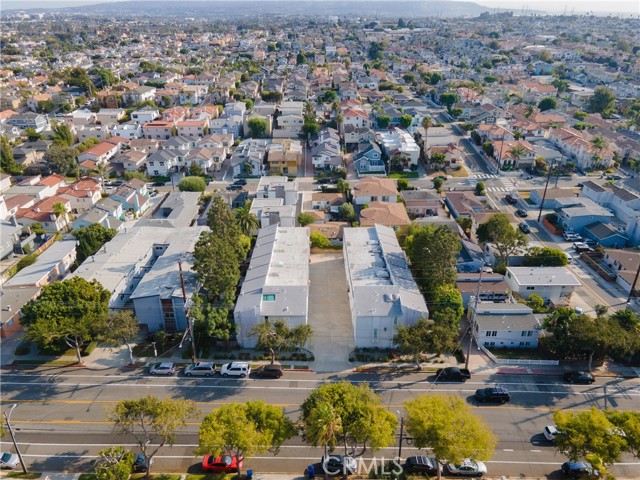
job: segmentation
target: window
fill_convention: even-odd
[[[378,339],[378,329],[373,329],[373,339],[376,340]]]
[[[533,286],[528,286],[527,285],[526,290],[535,290],[535,287]]]
[[[154,166],[154,162],[152,161],[150,162],[149,163],[150,166]]]
[[[276,295],[274,294],[265,294],[262,296],[262,300],[265,301],[275,301],[276,299]]]
[[[493,337],[497,336],[497,331],[487,331],[486,337],[487,336],[493,336]]]
[[[495,346],[495,342],[484,342],[484,346],[488,347],[492,347]]]
[[[522,331],[521,334],[522,337],[527,336],[527,331]]]

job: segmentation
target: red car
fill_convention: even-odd
[[[212,455],[206,455],[203,460],[202,465],[203,472],[222,473],[236,473],[243,468],[243,457],[224,455],[216,457]]]

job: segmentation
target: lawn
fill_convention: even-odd
[[[446,172],[449,176],[456,177],[469,177],[469,174],[465,167],[461,167],[463,168],[455,169],[447,169]]]
[[[181,476],[180,474],[150,474],[150,478],[154,480],[180,480]],[[135,473],[128,478],[131,480],[140,480],[146,477],[145,473]],[[216,478],[215,476],[211,478]]]
[[[415,179],[419,178],[419,174],[416,172],[402,172],[398,173],[392,173],[387,177],[394,179]]]
[[[65,366],[78,365],[77,361],[73,360],[65,361],[67,360],[49,360],[41,359],[43,360],[32,359],[30,360],[26,359],[24,360],[15,360],[11,363],[14,365],[42,365],[61,366]]]
[[[15,471],[13,472],[8,472],[6,475],[7,478],[15,478],[31,480],[32,479],[36,479],[40,478],[42,474],[38,472],[31,472],[26,474],[22,472],[19,472]]]
[[[93,473],[83,473],[82,475],[81,473],[78,479],[79,480],[97,480],[97,475]]]
[[[534,349],[516,348],[514,349],[489,349],[493,355],[500,359],[508,359],[531,360],[556,360],[546,352]]]

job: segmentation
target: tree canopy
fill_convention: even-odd
[[[276,354],[283,350],[295,350],[304,347],[313,334],[312,330],[310,325],[306,324],[291,327],[283,320],[277,320],[274,322],[267,320],[263,322],[255,324],[251,329],[249,333],[257,337],[257,348],[271,350]],[[274,359],[272,356],[272,364]]]
[[[99,224],[93,224],[86,227],[74,230],[72,233],[78,241],[76,262],[79,264],[83,263],[85,259],[94,254],[106,243],[112,239],[117,233],[115,229],[111,229]]]
[[[588,110],[592,113],[600,113],[606,117],[610,115],[615,104],[616,98],[615,94],[608,88],[603,86],[599,86],[595,88],[593,95],[588,99]]]
[[[380,397],[366,384],[357,385],[344,381],[342,382],[325,384],[313,390],[301,406],[301,420],[304,426],[305,438],[314,438],[308,435],[309,430],[313,428],[312,421],[314,417],[313,413],[320,404],[327,404],[332,407],[336,418],[340,418],[342,428],[334,430],[332,438],[324,437],[331,445],[340,445],[344,447],[345,454],[350,453],[362,455],[369,446],[374,451],[394,444],[397,424],[397,418],[383,406]],[[361,449],[358,453],[357,447]]]
[[[552,97],[543,97],[538,104],[538,107],[541,112],[554,109],[557,107],[557,101]]]
[[[0,157],[0,167],[2,171],[8,174],[13,175],[20,173],[21,169],[20,168],[15,161],[12,148],[7,137],[3,136],[0,139],[1,144]]]
[[[263,138],[267,131],[268,125],[266,119],[258,117],[254,117],[249,119],[247,124],[253,138]]]
[[[526,246],[528,242],[526,235],[518,229],[512,226],[506,214],[504,213],[497,213],[491,217],[488,221],[479,226],[476,233],[480,242],[485,243],[491,243],[497,251],[501,261],[504,265],[508,265],[508,258],[518,250]]]
[[[456,346],[457,334],[449,326],[428,321],[422,316],[415,324],[407,326],[398,325],[393,340],[402,354],[412,356],[418,367],[421,367],[420,363],[420,359],[423,354],[430,353],[440,354],[446,351],[452,351]]]
[[[134,454],[121,446],[113,446],[102,450],[98,454],[95,467],[95,473],[98,480],[127,480],[131,474],[134,461]]]
[[[224,308],[232,307],[235,297],[235,291],[240,278],[239,260],[236,252],[223,236],[209,232],[203,232],[196,243],[194,250],[194,264],[193,268],[209,299],[217,301],[218,305]]]
[[[203,178],[198,176],[187,176],[180,180],[178,185],[178,189],[182,192],[203,192],[206,188],[206,184]]]
[[[460,463],[463,459],[468,458],[485,461],[491,458],[497,443],[497,439],[482,419],[472,413],[470,406],[460,397],[456,395],[422,395],[404,402],[406,414],[405,423],[408,433],[413,437],[413,445],[419,449],[430,448],[432,453],[441,464],[445,461],[452,463]]]
[[[76,150],[70,147],[58,145],[53,145],[44,153],[44,159],[54,173],[58,173],[66,176],[75,175],[78,169],[78,166],[76,158]]]
[[[567,255],[562,250],[546,247],[535,247],[530,247],[524,257],[524,266],[563,266],[567,265],[568,261]]]

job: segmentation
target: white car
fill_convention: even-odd
[[[249,363],[245,362],[233,362],[222,365],[220,370],[220,374],[224,377],[231,376],[237,376],[242,378],[246,377],[250,375],[251,369]]]
[[[487,473],[486,465],[482,462],[469,459],[465,459],[462,463],[458,464],[448,464],[446,468],[450,474],[459,476],[480,477]]]
[[[544,437],[547,441],[552,442],[556,440],[556,436],[558,433],[557,427],[554,425],[549,425],[544,427],[543,432]]]
[[[2,452],[0,455],[0,468],[13,469],[17,467],[20,462],[17,454],[6,452]]]
[[[163,362],[161,363],[157,363],[150,366],[149,371],[150,375],[173,375],[176,371],[174,363],[168,362]]]

